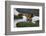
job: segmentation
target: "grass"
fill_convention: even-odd
[[[14,16],[14,19],[22,19],[22,16]]]
[[[36,22],[35,24],[31,22],[20,22],[16,24],[16,27],[38,27],[39,26],[39,22]]]

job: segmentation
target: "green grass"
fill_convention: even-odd
[[[16,27],[38,27],[39,26],[39,22],[36,22],[35,24],[31,22],[20,22],[16,24]]]
[[[14,19],[22,19],[22,16],[14,16]]]
[[[22,19],[22,17],[23,19],[22,14],[17,14],[19,15],[14,15],[14,19]]]

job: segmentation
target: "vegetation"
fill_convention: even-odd
[[[14,15],[14,19],[22,19],[22,17],[23,19],[22,14],[18,14],[20,15],[15,16],[17,15]]]
[[[37,22],[35,24],[31,22],[20,22],[16,24],[16,27],[38,27],[39,25],[39,21],[35,21]]]

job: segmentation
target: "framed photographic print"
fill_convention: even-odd
[[[6,6],[5,11],[5,34],[8,35],[13,35],[20,34],[24,34],[37,33],[43,33],[44,31],[44,23],[45,25],[44,20],[44,9],[45,11],[44,7],[45,9],[44,3],[40,3],[32,2],[24,2],[12,1],[5,1],[5,8]]]

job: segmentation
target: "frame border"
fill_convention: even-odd
[[[12,1],[5,1],[5,35],[14,35],[23,34],[27,34],[40,33],[44,33],[45,31],[45,3],[41,3],[31,2],[24,2]],[[30,31],[25,31],[13,32],[10,31],[10,20],[11,16],[10,18],[11,15],[10,8],[11,10],[10,5],[23,5],[36,6],[42,6],[42,21],[43,19],[42,24],[42,30]]]

